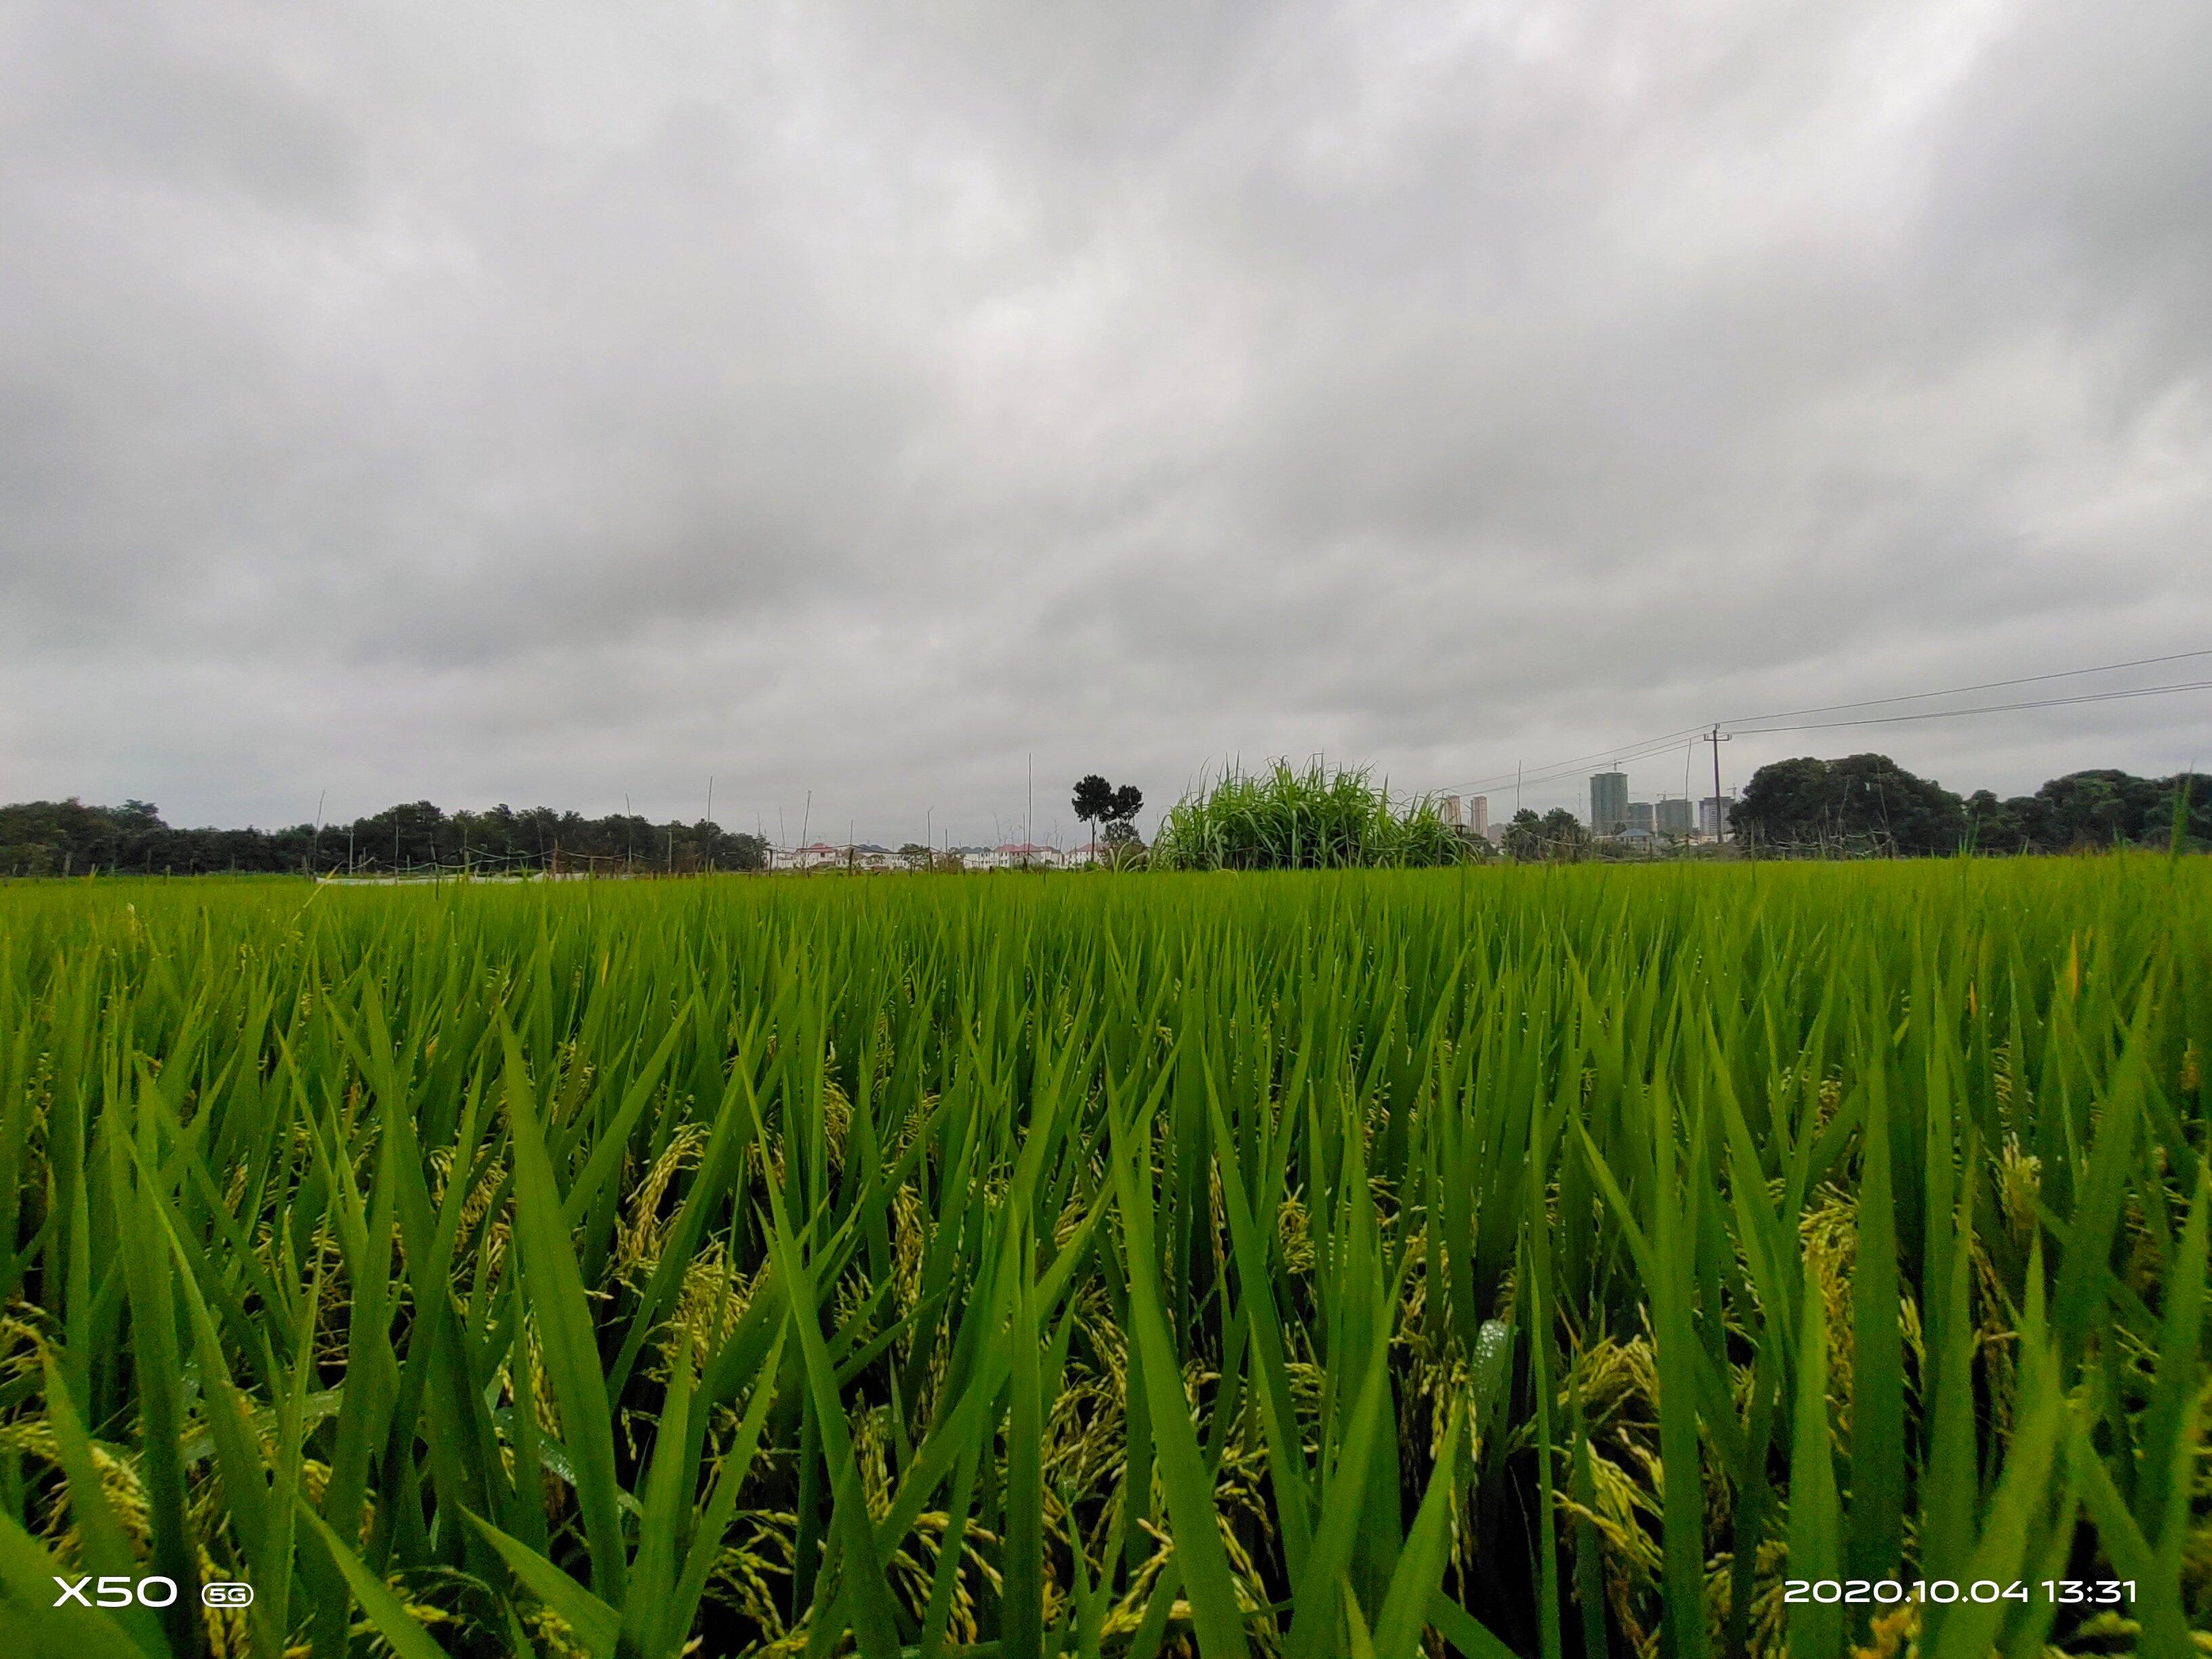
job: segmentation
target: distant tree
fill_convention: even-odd
[[[925,844],[909,842],[901,846],[897,853],[902,860],[910,870],[927,870],[932,862],[932,849]]]
[[[1115,791],[1112,785],[1102,775],[1085,775],[1075,784],[1071,805],[1077,821],[1088,824],[1101,824],[1113,815]]]
[[[2190,772],[2162,781],[2164,798],[2154,809],[2160,821],[2151,825],[2142,838],[2148,844],[2164,846],[2178,850],[2203,850],[2212,841],[2212,777]]]
[[[2008,854],[2034,850],[2031,825],[2036,803],[2027,796],[2002,800],[1986,789],[1975,791],[1964,803],[1967,842],[1977,853]]]
[[[769,844],[761,835],[743,832],[724,836],[722,844],[726,850],[717,860],[720,866],[739,872],[759,872],[768,868]]]
[[[1099,837],[1098,860],[1111,869],[1135,868],[1145,860],[1146,850],[1132,823],[1116,818],[1106,823]]]
[[[1730,827],[1739,840],[1754,839],[1773,847],[1816,840],[1832,817],[1833,792],[1827,763],[1814,757],[1801,757],[1769,763],[1759,769],[1729,812]]]
[[[1832,762],[1802,757],[1759,769],[1733,809],[1732,823],[1739,840],[1770,852],[1884,853],[1907,855],[1930,855],[1954,852],[1966,842],[1971,821],[1966,803],[1936,782],[1912,775],[1885,755],[1862,754]]]
[[[39,877],[56,874],[58,870],[52,848],[39,842],[0,845],[0,876]]]
[[[2112,769],[2090,769],[2046,781],[2030,800],[2030,817],[2038,843],[2049,851],[2106,848],[2144,840],[2172,797],[2159,781]]]
[[[1589,830],[1571,811],[1562,806],[1540,817],[1533,809],[1521,809],[1505,825],[1498,850],[1515,862],[1570,862],[1587,856],[1592,846]]]
[[[1118,846],[1134,840],[1134,830],[1129,827],[1143,806],[1143,793],[1137,786],[1126,784],[1116,787],[1101,775],[1092,774],[1081,778],[1075,786],[1071,805],[1079,821],[1095,826],[1092,838]],[[1114,833],[1117,826],[1128,830],[1127,836],[1117,840]]]
[[[1494,861],[1498,855],[1498,848],[1486,834],[1479,833],[1468,824],[1452,827],[1470,863],[1483,863]]]
[[[1572,861],[1586,855],[1590,845],[1590,832],[1570,810],[1558,806],[1546,814],[1540,822],[1540,831],[1544,847],[1544,857],[1556,861]]]
[[[2162,847],[2171,844],[2179,821],[2185,848],[2212,836],[2212,778],[2194,775],[2149,779],[2109,769],[2081,771],[2045,781],[2033,796],[2016,797],[1990,807],[1988,792],[1978,792],[1966,804],[1978,850],[2058,853],[2130,845]]]
[[[1516,812],[1505,825],[1501,840],[1501,849],[1507,857],[1517,862],[1536,861],[1543,857],[1542,819],[1532,810],[1524,808]]]

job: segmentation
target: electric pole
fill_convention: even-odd
[[[1717,848],[1725,839],[1726,817],[1722,794],[1719,760],[1719,744],[1730,739],[1732,734],[1723,733],[1717,722],[1707,739],[1712,745],[1714,823],[1714,836]]]

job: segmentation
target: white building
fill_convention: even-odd
[[[1486,796],[1476,795],[1468,798],[1467,804],[1468,826],[1476,836],[1488,839],[1492,832],[1490,821],[1489,805]]]

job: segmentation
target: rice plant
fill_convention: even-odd
[[[2197,1654],[2212,1604],[2212,1461],[2205,1451],[2212,875],[2201,860],[2141,857],[1880,866],[1504,868],[1055,883],[690,884],[423,890],[76,882],[0,893],[0,1654],[233,1655],[1388,1656]],[[203,1584],[249,1583],[251,1605],[202,1605]]]

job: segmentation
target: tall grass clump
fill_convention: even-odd
[[[1996,863],[1511,868],[1056,883],[688,884],[368,890],[82,882],[0,890],[0,1655],[110,1656],[1602,1656],[2198,1655],[2212,1606],[2206,1260],[2212,1235],[2212,865],[2136,855]],[[59,1601],[56,1583],[125,1585],[122,1608]],[[251,1606],[203,1607],[201,1583],[250,1583]],[[167,1606],[126,1592],[158,1576],[179,1589]]]
[[[1279,759],[1264,770],[1249,773],[1232,768],[1186,795],[1164,816],[1150,853],[1151,867],[1167,870],[1419,868],[1468,862],[1468,845],[1444,820],[1435,801],[1425,795],[1396,804],[1365,769],[1341,768],[1331,773],[1317,760],[1299,771]]]

